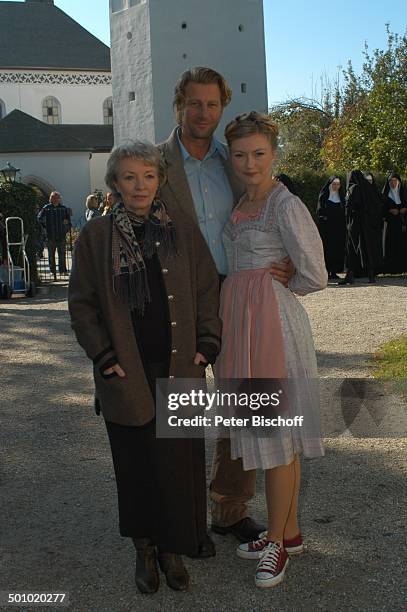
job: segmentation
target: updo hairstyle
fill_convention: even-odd
[[[278,128],[276,123],[271,119],[269,115],[260,113],[252,110],[250,113],[246,113],[239,115],[234,119],[228,123],[225,129],[225,137],[229,147],[236,140],[258,134],[262,134],[267,137],[273,150],[277,149],[278,137]]]

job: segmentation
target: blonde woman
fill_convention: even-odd
[[[309,457],[320,457],[323,453],[319,424],[318,392],[315,386],[317,369],[311,329],[306,312],[295,296],[323,289],[328,284],[322,244],[316,226],[302,201],[271,175],[276,154],[278,129],[267,115],[252,112],[238,117],[227,125],[225,132],[234,171],[245,187],[245,192],[225,228],[223,238],[228,261],[228,275],[222,286],[220,315],[223,321],[222,348],[218,361],[218,377],[226,379],[287,379],[287,413],[290,417],[303,416],[304,427],[292,426],[273,428],[259,434],[252,428],[240,429],[232,428],[230,432],[233,459],[241,458],[245,470],[261,468],[265,471],[268,529],[259,539],[239,546],[236,553],[241,557],[259,559],[255,579],[256,587],[271,587],[282,581],[288,561],[288,554],[302,552],[303,546],[297,515],[300,480],[299,454]],[[273,279],[270,273],[271,264],[289,256],[296,270],[287,287]]]
[[[111,213],[116,200],[115,194],[112,192],[107,192],[101,206],[102,215],[104,216]]]

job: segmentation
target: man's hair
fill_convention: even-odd
[[[52,191],[49,196],[49,202],[51,202],[51,198],[56,195],[58,195],[60,198],[60,193],[56,191]]]
[[[180,77],[175,86],[174,93],[173,107],[176,112],[177,123],[181,124],[181,116],[185,103],[185,91],[186,87],[190,82],[202,84],[217,84],[219,88],[222,108],[226,107],[231,102],[232,91],[224,77],[219,73],[212,69],[207,67],[200,67],[198,66],[185,71]]]

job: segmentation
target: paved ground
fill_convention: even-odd
[[[91,407],[92,389],[89,364],[74,340],[68,324],[66,302],[62,295],[0,302],[0,401],[1,405],[0,452],[1,569],[0,591],[69,592],[71,611],[227,611],[403,610],[406,603],[402,588],[404,579],[406,510],[405,487],[406,466],[405,405],[391,388],[378,388],[368,378],[372,371],[366,359],[383,340],[407,332],[406,307],[407,279],[382,280],[376,286],[334,287],[303,299],[312,320],[322,379],[323,413],[327,453],[324,459],[304,463],[301,509],[301,522],[308,548],[306,554],[291,561],[283,585],[262,592],[253,585],[254,562],[238,559],[234,554],[236,543],[232,537],[214,536],[218,551],[215,559],[187,562],[193,582],[187,594],[174,593],[163,584],[159,592],[151,597],[138,595],[133,581],[134,557],[132,546],[118,535],[115,485],[107,438],[101,419],[94,416]],[[349,408],[347,417],[352,435],[343,424],[342,410],[344,391],[343,378],[362,377],[362,402]],[[252,513],[260,519],[266,517],[261,474],[257,494]],[[208,448],[208,467],[213,450]]]

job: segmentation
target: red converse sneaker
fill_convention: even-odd
[[[260,559],[262,552],[268,543],[267,536],[267,530],[259,534],[259,539],[239,545],[236,551],[238,556],[241,558],[250,559]],[[289,555],[296,555],[301,554],[304,550],[304,546],[301,534],[300,532],[295,538],[288,540],[284,540],[284,547]]]
[[[293,538],[289,540],[284,539],[284,547],[288,554],[291,555],[296,555],[301,554],[304,550],[304,546],[301,534],[300,532],[298,535]]]
[[[267,530],[259,534],[259,539],[252,541],[248,543],[244,543],[239,545],[236,550],[237,554],[240,558],[251,559],[260,559],[262,552],[268,543],[267,536]]]
[[[273,587],[280,583],[284,578],[285,571],[289,561],[288,555],[284,548],[281,547],[280,544],[269,541],[263,551],[256,569],[255,580],[255,585],[261,588]]]

